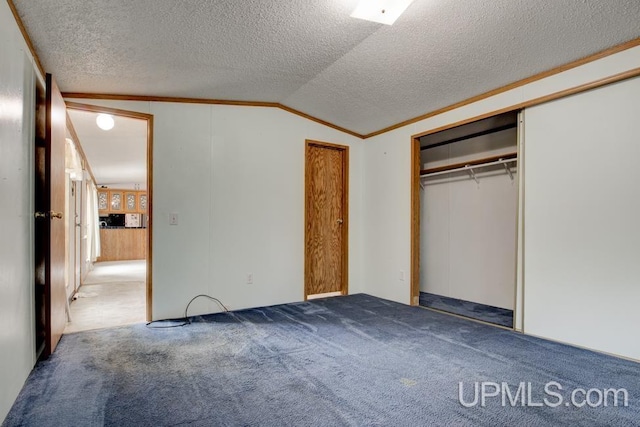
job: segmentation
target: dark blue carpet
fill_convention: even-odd
[[[152,330],[142,325],[66,335],[51,358],[37,365],[5,421],[4,426],[249,426],[319,426],[516,425],[523,426],[562,425],[580,426],[640,424],[640,364],[558,344],[447,315],[359,294],[194,318],[196,322],[183,328]],[[567,390],[578,388],[628,388],[629,407],[501,407],[498,398],[488,399],[486,407],[463,408],[458,399],[458,382],[464,382],[468,401],[473,381],[506,382],[514,386],[523,381],[532,383],[534,401],[541,401],[542,385],[555,380]]]
[[[482,304],[428,293],[420,292],[419,303],[422,306],[436,309],[470,318],[511,328],[513,328],[513,311],[506,309]]]

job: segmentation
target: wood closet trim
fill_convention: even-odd
[[[419,306],[420,282],[420,217],[421,213],[420,204],[420,187],[421,157],[420,142],[419,138],[412,138],[412,144],[411,148],[412,152],[411,177],[411,219],[410,223],[411,231],[411,262],[410,305]]]
[[[597,88],[640,76],[640,67],[633,69],[577,86],[537,98],[532,100],[507,107],[426,131],[415,135],[411,136],[412,152],[412,163],[411,186],[412,195],[411,210],[411,257],[412,281],[410,295],[412,306],[415,298],[415,290],[414,277],[419,276],[420,223],[419,219],[420,211],[420,193],[415,187],[419,185],[420,175],[420,166],[415,167],[416,157],[412,150],[420,149],[419,138],[439,132],[505,113],[520,110]],[[419,294],[419,281],[417,293]],[[515,316],[514,318],[514,330],[515,328]],[[522,290],[524,294],[524,283]]]
[[[414,135],[410,138],[418,138],[460,126],[505,113],[520,110],[583,92],[636,77],[640,75],[640,67],[633,69],[564,90],[523,102],[492,111],[426,131]]]
[[[67,109],[107,114],[143,120],[147,121],[147,213],[148,217],[147,228],[147,252],[146,315],[147,321],[153,321],[153,308],[152,304],[153,290],[153,277],[152,273],[153,257],[153,164],[154,115],[126,110],[72,102],[66,102]]]

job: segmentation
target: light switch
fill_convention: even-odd
[[[170,213],[169,216],[169,224],[172,225],[178,225],[178,214],[176,213]]]

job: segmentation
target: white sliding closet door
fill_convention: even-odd
[[[640,341],[637,328],[640,322],[640,176],[640,78],[635,78],[530,108],[525,111],[524,168],[524,331],[528,333],[640,360]]]

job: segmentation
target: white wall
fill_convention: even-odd
[[[404,281],[398,281],[398,270],[410,271],[410,218],[411,196],[410,192],[411,172],[411,135],[416,134],[494,111],[563,90],[640,67],[640,47],[635,47],[564,72],[403,127],[365,140],[365,175],[364,202],[367,214],[364,218],[364,233],[366,241],[364,262],[366,290],[371,294],[404,303],[410,304],[410,276]],[[516,329],[523,329],[522,316],[525,308],[516,311]],[[614,167],[607,164],[607,170]],[[520,277],[519,286],[523,285]]]
[[[212,108],[213,127],[212,164],[211,230],[210,235],[212,251],[209,259],[213,273],[210,291],[224,296],[234,306],[253,306],[303,300],[304,257],[304,180],[305,138],[350,145],[349,219],[349,293],[364,292],[362,280],[362,160],[363,144],[361,140],[280,110],[217,106]],[[245,272],[253,272],[254,285],[245,285]],[[246,132],[248,122],[250,131]]]
[[[428,178],[422,181],[424,187],[421,191],[421,230],[420,291],[510,309],[514,309],[516,272],[516,250],[517,184],[506,172],[503,165],[476,169],[477,183],[465,171]],[[423,169],[458,163],[516,151],[517,133],[516,128],[422,151]],[[510,170],[515,173],[515,164],[509,164]]]
[[[34,148],[33,115],[35,108],[35,71],[24,41],[6,2],[0,2],[0,206],[0,323],[2,327],[0,331],[0,421],[4,419],[34,364],[34,318],[33,198],[33,152]]]
[[[362,273],[363,241],[362,231],[363,205],[363,144],[362,140],[275,108],[190,104],[75,100],[81,102],[154,114],[154,143],[153,310],[155,319],[183,316],[186,303],[201,292],[216,297],[233,309],[299,301],[304,297],[304,156],[305,138],[350,145],[349,292],[364,292]],[[191,306],[189,314],[218,311],[217,305],[200,299]],[[168,225],[168,214],[179,213],[179,226]],[[246,284],[246,275],[253,272],[253,285]]]
[[[363,218],[365,243],[364,272],[364,281],[367,293],[383,298],[409,304],[410,300],[410,279],[411,275],[410,250],[411,227],[410,218],[411,188],[411,149],[410,138],[413,128],[409,126],[395,131],[365,140],[364,165],[364,204],[366,214]],[[400,272],[404,272],[404,280],[401,280]]]
[[[640,360],[640,341],[637,328],[640,322],[640,170],[637,163],[640,158],[640,124],[638,120],[640,92],[640,78],[636,78],[531,108],[525,111],[525,241],[525,330],[529,333],[547,337]]]

